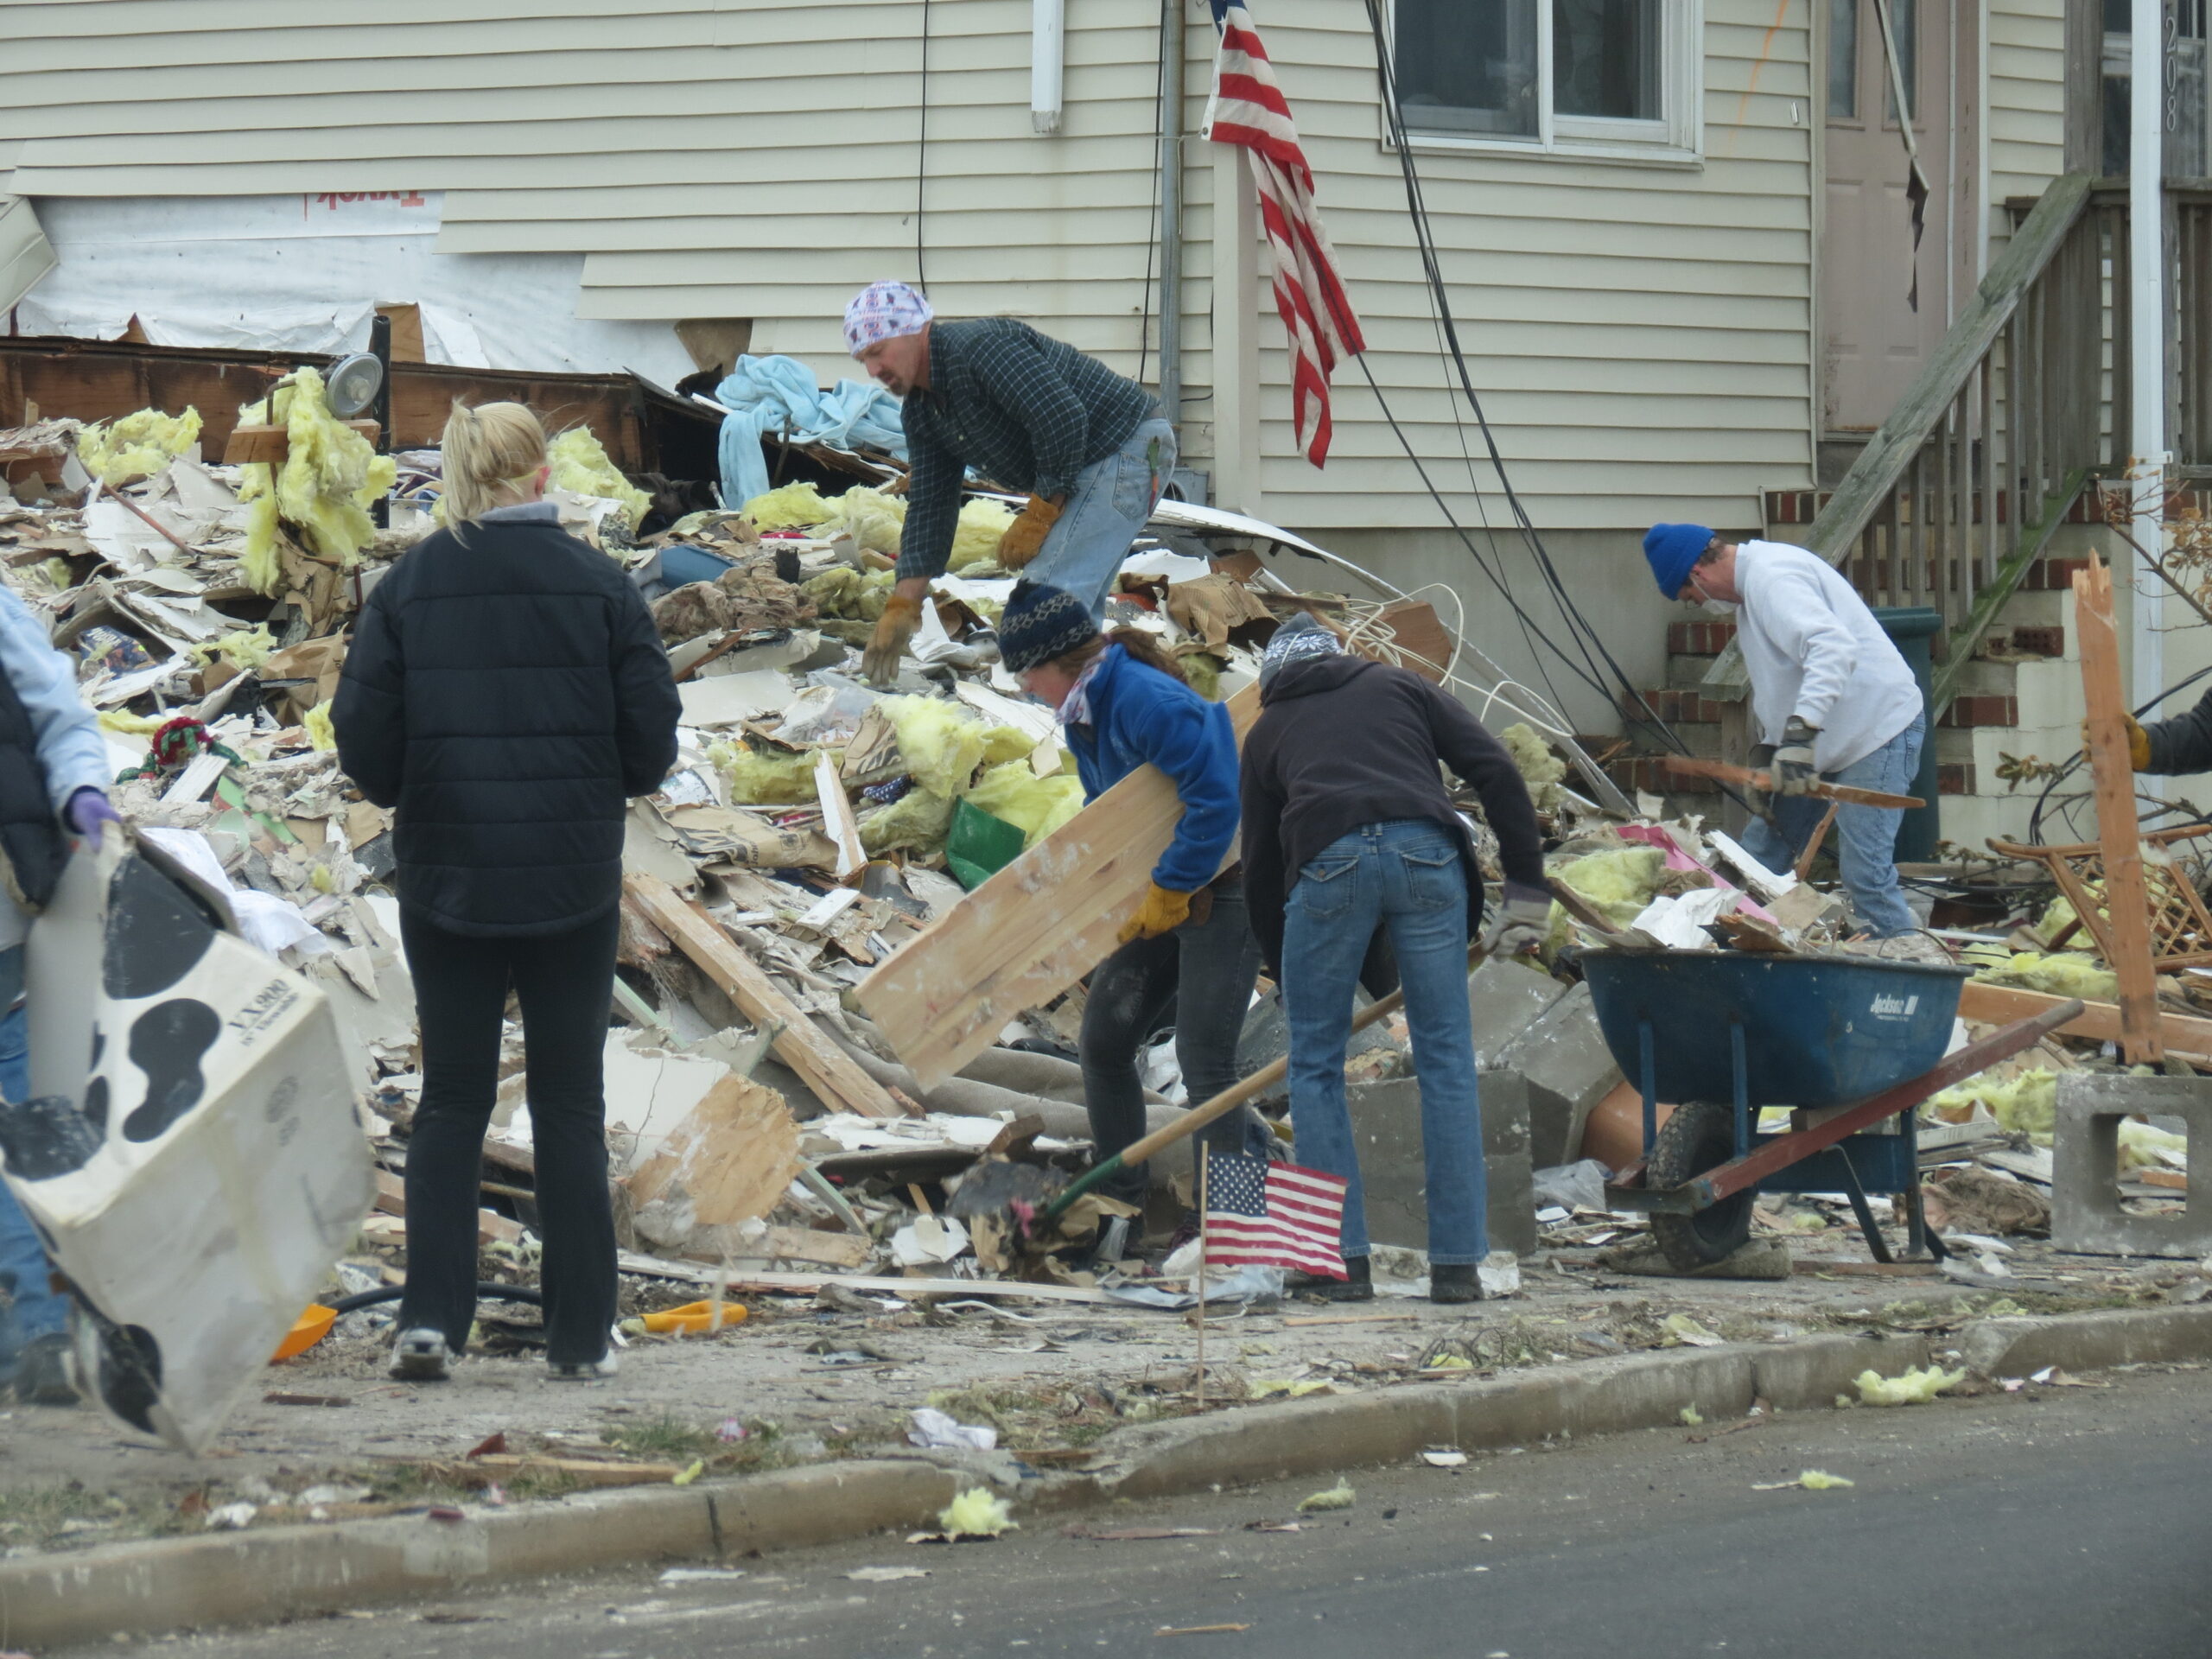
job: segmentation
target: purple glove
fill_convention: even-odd
[[[63,819],[78,836],[89,841],[96,850],[102,845],[105,824],[121,824],[121,820],[104,793],[97,788],[87,785],[74,791],[65,804]]]

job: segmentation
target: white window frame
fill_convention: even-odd
[[[1408,148],[1421,152],[1516,156],[1545,155],[1662,166],[1700,167],[1704,131],[1704,0],[1662,0],[1660,84],[1663,118],[1656,122],[1560,116],[1553,110],[1553,0],[1535,0],[1539,80],[1537,132],[1531,137],[1418,130],[1411,125],[1412,111],[1407,111]],[[1389,39],[1395,50],[1398,0],[1391,0],[1388,10]],[[1382,145],[1391,148],[1389,112],[1377,109]]]

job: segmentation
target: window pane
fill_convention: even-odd
[[[1554,105],[1560,115],[1656,121],[1663,118],[1660,92],[1662,47],[1660,35],[1661,0],[1554,0]]]
[[[1536,0],[1397,0],[1395,68],[1403,119],[1408,128],[1427,131],[1533,137],[1537,131]]]
[[[1858,115],[1857,87],[1858,84],[1859,13],[1861,0],[1830,0],[1827,68],[1827,114],[1831,118],[1854,119]]]

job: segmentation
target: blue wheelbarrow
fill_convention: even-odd
[[[1649,1214],[1655,1238],[1672,1265],[1686,1272],[1726,1258],[1748,1240],[1753,1198],[1759,1191],[1843,1192],[1851,1203],[1876,1260],[1892,1260],[1866,1196],[1871,1191],[1899,1195],[1908,1219],[1908,1255],[1943,1247],[1926,1229],[1920,1208],[1916,1140],[1910,1109],[1935,1093],[2026,1048],[2082,1013],[2074,1000],[2004,1027],[1945,1058],[1967,969],[1916,963],[1732,951],[1610,949],[1581,957],[1599,1025],[1617,1063],[1642,1092],[1643,1156],[1606,1187],[1611,1207]],[[1795,1108],[1790,1132],[1764,1135],[1756,1128],[1760,1109]],[[1660,1102],[1675,1107],[1662,1127],[1656,1119]]]

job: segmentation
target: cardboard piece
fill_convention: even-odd
[[[0,1110],[6,1179],[81,1299],[75,1319],[79,1371],[101,1408],[121,1424],[194,1454],[204,1451],[243,1397],[260,1387],[265,1361],[321,1286],[374,1198],[369,1149],[357,1123],[336,1021],[327,1000],[305,979],[236,937],[226,902],[152,849],[112,836],[105,852],[75,855],[29,937],[28,959],[33,1099]]]
[[[638,1238],[655,1250],[713,1262],[763,1252],[737,1235],[740,1224],[769,1215],[800,1172],[799,1129],[781,1095],[765,1085],[730,1073],[717,1082],[667,1136],[657,1154],[639,1164],[628,1181]]]

